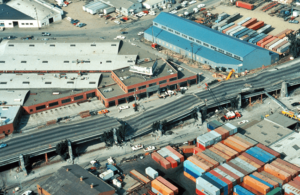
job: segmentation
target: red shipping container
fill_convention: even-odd
[[[258,173],[259,172],[256,172],[252,173],[253,175],[262,180],[268,183],[274,187],[275,188],[279,187],[279,183],[278,183],[275,181],[265,176]]]
[[[176,194],[180,193],[179,192],[178,187],[175,186],[165,179],[163,177],[159,176],[156,178],[156,179],[170,189]]]
[[[214,166],[214,168],[218,167],[219,165],[219,163],[206,155],[202,153],[197,153],[196,156],[198,156],[203,159],[205,160]]]
[[[294,170],[288,167],[287,167],[284,165],[278,162],[274,161],[270,164],[285,172],[289,174],[293,177],[295,177],[297,175],[297,171]]]
[[[193,153],[193,148],[197,146],[194,145],[187,145],[179,147],[179,149],[182,149],[183,153]]]
[[[291,181],[288,183],[291,184],[291,182],[293,182],[295,185],[300,186],[300,182],[296,181]],[[299,188],[298,187],[298,189],[299,189]]]
[[[275,160],[275,161],[285,165],[297,171],[297,174],[300,174],[300,167],[297,166],[288,162],[283,160],[279,158]]]
[[[233,183],[229,180],[216,172],[213,170],[211,170],[210,173],[218,178],[224,182],[228,185],[228,193],[231,194],[233,190]]]
[[[193,154],[197,154],[199,151],[200,153],[204,151],[198,147],[195,147],[193,150]]]
[[[258,44],[256,45],[261,46],[262,43],[268,40],[274,36],[271,35],[269,35],[256,43]]]
[[[180,162],[183,162],[184,160],[184,156],[178,152],[170,146],[166,146],[166,148],[174,154],[179,158],[180,158]]]
[[[251,187],[247,185],[243,182],[242,184],[241,182],[241,186],[248,190],[249,191],[257,195],[264,195],[264,194]]]
[[[196,194],[199,195],[207,195],[203,193],[196,188]]]
[[[171,156],[167,156],[169,157],[166,157],[166,161],[167,159],[170,163],[172,168],[176,168],[178,165],[176,160],[174,160]]]
[[[240,184],[241,182],[241,178],[237,175],[233,173],[224,167],[223,166],[219,166],[216,168],[220,169],[220,170],[234,178],[236,180],[237,184]]]
[[[291,182],[287,183],[294,187],[300,190],[300,186],[295,183],[294,181],[289,181]]]
[[[218,129],[213,130],[216,132],[221,135],[222,139],[222,140],[226,139],[226,132],[223,131],[217,128]]]
[[[292,180],[299,182],[300,184],[300,177],[298,176],[296,177]]]
[[[264,166],[265,163],[250,155],[245,152],[240,155],[242,155],[251,160],[257,164],[261,166]]]
[[[163,167],[166,169],[172,168],[171,167],[171,163],[165,159],[156,152],[154,152],[151,154],[152,158],[153,159],[157,162]]]
[[[255,18],[253,18],[243,24],[241,24],[243,25],[241,26],[248,27],[257,22],[257,19]]]
[[[236,1],[236,5],[237,7],[241,7],[249,10],[253,10],[254,9],[254,5],[249,3],[247,3],[240,1]]]
[[[264,27],[264,22],[262,21],[260,21],[248,27],[249,29],[256,30],[262,27],[263,25]]]
[[[265,48],[266,45],[271,42],[275,40],[276,39],[278,38],[274,36],[272,38],[262,43],[261,46],[263,48]]]
[[[268,147],[260,143],[256,145],[258,147],[269,153],[278,158],[280,158],[280,153],[279,153]]]
[[[264,167],[264,171],[271,174],[272,175],[282,180],[286,183],[291,180],[291,175],[273,166],[269,164],[266,164]]]

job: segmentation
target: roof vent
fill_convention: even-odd
[[[93,188],[94,184],[93,183],[89,186],[92,188]]]
[[[81,176],[80,179],[80,181],[83,181],[83,176]]]
[[[66,170],[68,173],[69,169],[69,168],[67,168]]]

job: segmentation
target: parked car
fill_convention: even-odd
[[[86,24],[84,23],[78,23],[77,22],[76,27],[81,27],[79,28],[86,26]]]
[[[32,195],[34,193],[32,191],[28,190],[24,192],[23,191],[22,195]]]
[[[144,34],[144,32],[139,32],[138,34],[139,36]]]
[[[293,23],[298,24],[300,22],[296,20],[289,20],[289,23]]]
[[[3,39],[14,39],[18,37],[15,36],[6,36],[8,37],[3,37]]]
[[[157,8],[161,11],[163,11],[163,8],[159,7]]]
[[[8,146],[7,145],[6,143],[2,143],[1,145],[0,143],[0,148],[4,148]]]
[[[30,35],[26,36],[20,39],[25,40],[29,40],[33,39],[34,36],[28,36]]]
[[[120,105],[119,110],[122,110],[130,108],[129,106],[121,106]]]
[[[299,102],[295,102],[290,105],[294,106],[299,106],[300,104]]]
[[[155,150],[155,146],[148,146],[148,147],[144,149],[145,152]]]
[[[201,8],[207,6],[204,4],[200,4],[196,7]]]
[[[120,25],[121,23],[118,21],[116,20],[113,22]]]
[[[135,151],[143,148],[143,145],[141,144],[137,144],[139,145],[132,146],[132,150]]]
[[[182,8],[182,7],[183,6],[179,5],[175,7],[175,10],[178,10]]]
[[[128,34],[128,32],[121,32],[121,34]]]
[[[42,36],[50,36],[51,34],[46,32],[42,32]]]
[[[178,13],[177,12],[176,10],[173,10],[169,13],[174,14]]]
[[[115,38],[113,39],[121,39],[122,40],[126,38],[125,36],[119,35]]]

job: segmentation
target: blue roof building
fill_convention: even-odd
[[[144,32],[144,38],[152,42],[154,42],[164,47],[201,63],[210,65],[213,67],[224,67],[227,69],[235,69],[236,73],[257,68],[263,65],[267,66],[274,63],[280,58],[278,54],[257,46],[222,33],[205,26],[169,13],[162,12],[153,20],[153,26],[148,29]]]

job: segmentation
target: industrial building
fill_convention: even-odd
[[[139,12],[142,11],[143,7],[142,6],[142,1],[140,0],[99,0],[102,2],[106,4],[116,8],[116,12],[117,12],[125,16],[128,16]]]
[[[168,3],[172,2],[169,0],[145,0],[147,1],[143,2],[143,6],[147,9],[155,9],[159,7],[162,7]]]
[[[23,28],[38,28],[46,26],[54,22],[61,21],[62,19],[63,11],[59,8],[55,7],[52,5],[42,0],[35,0],[31,1],[27,0],[13,0],[8,2],[5,4],[0,4],[0,26],[7,28],[12,28],[16,27]]]
[[[212,67],[222,67],[228,70],[234,69],[238,73],[249,70],[272,64],[279,60],[279,55],[265,49],[241,40],[232,37],[211,29],[205,26],[177,16],[173,14],[162,12],[153,20],[153,26],[148,29],[144,32],[144,38],[147,40],[155,43],[180,54],[185,57],[189,58],[201,63],[210,65]]]
[[[84,194],[87,195],[111,195],[115,194],[115,189],[100,178],[86,170],[78,165],[67,165],[69,166],[64,166],[59,169],[51,176],[47,179],[41,182],[38,182],[37,187],[37,191],[39,195],[80,195]]]

